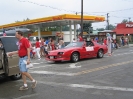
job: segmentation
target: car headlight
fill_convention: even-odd
[[[59,55],[63,55],[65,53],[63,52],[58,52]]]

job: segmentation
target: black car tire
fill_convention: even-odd
[[[16,74],[9,77],[13,80],[18,80],[22,78],[22,77],[21,73]]]
[[[79,53],[77,52],[73,52],[75,53],[72,53],[71,57],[71,61],[74,62],[78,62],[79,60]]]
[[[99,58],[103,58],[104,54],[103,50],[101,49],[100,49],[97,54],[98,59]]]

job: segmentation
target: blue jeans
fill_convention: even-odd
[[[26,64],[24,62],[25,59],[27,62],[28,57],[26,56],[24,57],[19,59],[19,68],[21,72],[27,72],[29,70],[26,68]]]

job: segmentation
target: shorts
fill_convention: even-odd
[[[44,46],[42,46],[39,48],[43,50],[44,48]]]
[[[26,67],[26,63],[25,65],[24,60],[27,60],[29,58],[26,56],[24,57],[19,59],[19,68],[21,72],[28,72],[28,69]]]

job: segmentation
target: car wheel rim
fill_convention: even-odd
[[[14,77],[19,78],[21,75],[21,73],[17,74],[15,74]]]
[[[99,51],[99,56],[102,57],[103,55],[103,51]]]
[[[74,61],[78,61],[78,56],[79,55],[75,54],[74,53],[73,58]]]

